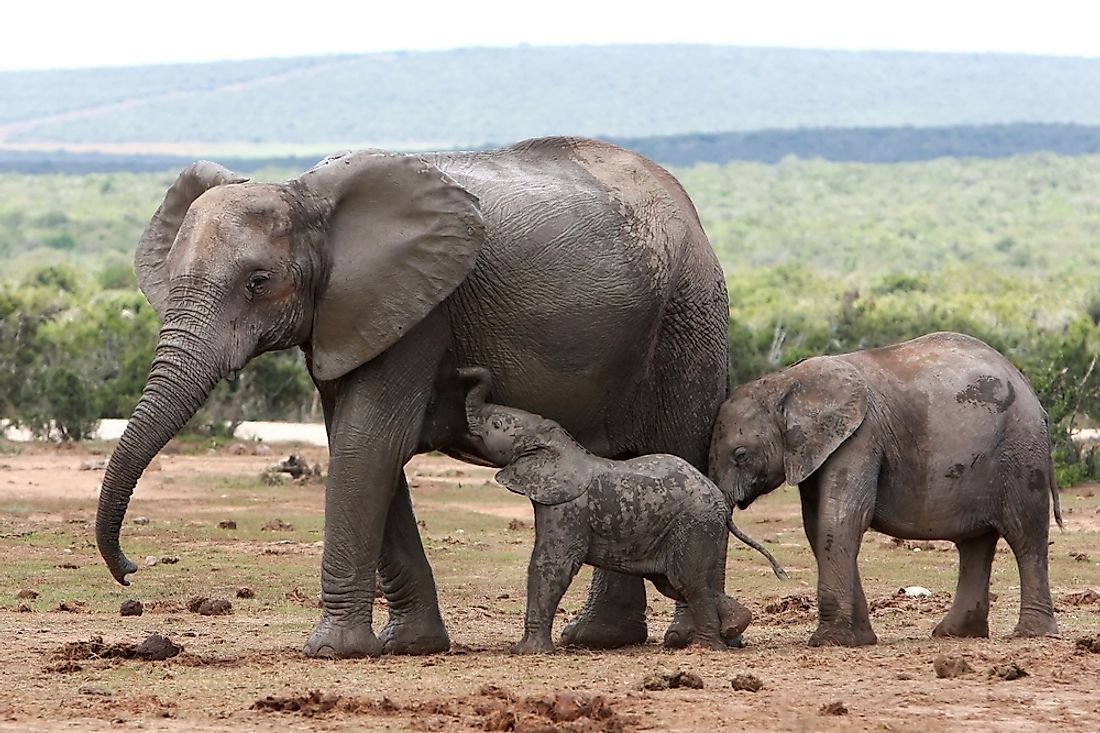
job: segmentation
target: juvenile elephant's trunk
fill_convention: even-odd
[[[129,501],[136,483],[153,458],[164,446],[194,415],[226,373],[225,360],[212,354],[209,339],[197,336],[194,330],[166,324],[162,329],[151,370],[141,397],[126,428],[109,460],[99,497],[96,520],[96,539],[99,550],[115,579],[122,585],[129,585],[125,576],[138,568],[121,550],[119,536]]]

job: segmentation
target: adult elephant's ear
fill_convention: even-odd
[[[472,270],[484,238],[484,225],[476,197],[421,157],[370,150],[331,156],[297,180],[319,200],[328,214],[323,256],[328,274],[316,297],[312,338],[312,366],[315,378],[333,380],[381,354],[450,294]]]
[[[559,425],[546,420],[540,427],[536,445],[525,445],[522,455],[495,475],[496,481],[509,490],[526,496],[536,503],[547,505],[555,505],[575,500],[589,490],[591,483],[595,478],[592,466],[592,456],[575,444]]]
[[[176,180],[166,192],[163,202],[152,217],[139,242],[135,255],[135,270],[140,288],[163,321],[168,295],[168,283],[167,260],[185,215],[193,202],[202,194],[213,187],[233,183],[241,183],[249,180],[220,165],[209,161],[197,161],[181,171]]]
[[[864,420],[867,410],[867,385],[861,374],[850,364],[832,357],[816,357],[789,369],[792,382],[780,396],[779,407],[784,446],[783,460],[786,479],[789,484],[798,485],[816,471],[835,450],[855,432]]]

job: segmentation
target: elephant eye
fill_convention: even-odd
[[[732,454],[732,458],[734,463],[739,464],[744,461],[748,451],[744,446],[738,446],[733,450]]]
[[[250,292],[255,293],[261,290],[271,277],[269,273],[262,271],[257,271],[250,274],[246,287]]]
[[[502,429],[503,425],[502,421],[498,418],[494,418],[491,423],[493,429],[498,430]]]

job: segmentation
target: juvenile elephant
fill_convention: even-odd
[[[876,643],[856,563],[862,536],[869,527],[897,538],[953,540],[959,550],[960,568],[954,603],[933,636],[988,636],[990,569],[998,539],[1004,536],[1016,557],[1021,581],[1021,609],[1014,635],[1031,636],[1057,633],[1049,587],[1047,549],[1050,499],[1059,527],[1061,523],[1045,412],[1023,375],[996,351],[977,339],[956,333],[935,333],[888,347],[810,359],[737,388],[721,408],[711,447],[711,477],[743,508],[785,482],[799,487],[805,531],[818,565],[818,626],[809,644],[863,645]]]
[[[495,476],[503,486],[532,500],[535,516],[535,542],[528,571],[525,634],[511,649],[517,653],[553,652],[552,622],[561,599],[582,564],[648,578],[662,594],[688,605],[695,624],[694,642],[714,649],[726,649],[728,643],[735,643],[751,621],[751,612],[723,592],[728,532],[766,556],[778,578],[787,576],[770,552],[738,529],[731,519],[733,504],[703,474],[678,456],[659,454],[618,461],[595,456],[575,441],[559,424],[532,413],[485,402],[491,384],[488,370],[476,367],[461,370],[462,377],[476,383],[467,396],[466,411],[470,432],[482,445],[483,455],[504,468]]]
[[[472,461],[485,461],[469,442],[455,368],[472,364],[495,364],[497,401],[552,416],[596,454],[621,457],[664,451],[705,469],[710,432],[727,387],[727,300],[724,277],[689,198],[671,175],[651,161],[609,144],[578,138],[545,138],[493,151],[398,155],[368,150],[338,154],[283,184],[251,182],[214,163],[198,162],[181,172],[141,238],[134,261],[140,285],[164,322],[144,392],[105,472],[96,521],[97,544],[112,574],[122,584],[136,568],[120,549],[119,534],[134,485],[150,461],[203,404],[217,383],[262,352],[299,346],[319,392],[329,435],[330,469],[326,488],[321,619],[304,647],[309,656],[348,656],[445,651],[450,641],[440,616],[435,585],[418,533],[403,466],[414,453],[437,449]],[[568,630],[571,643],[606,647],[645,641],[645,594],[641,579],[598,572],[585,610]],[[389,622],[376,638],[372,616],[376,569],[389,604]],[[672,629],[683,636],[691,622],[682,617]]]

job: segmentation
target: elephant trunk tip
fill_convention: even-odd
[[[105,536],[97,530],[97,546],[113,577],[121,586],[130,586],[128,575],[137,571],[139,567],[125,555],[120,546],[116,534],[112,536]]]

